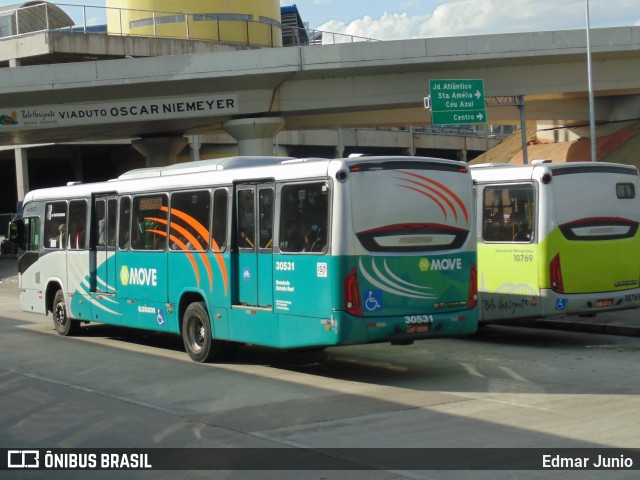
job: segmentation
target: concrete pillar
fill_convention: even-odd
[[[16,148],[14,151],[17,191],[17,201],[22,202],[26,194],[29,190],[29,182],[28,159],[27,150],[20,148]],[[9,60],[9,67],[13,68],[21,66],[21,59],[13,58]]]
[[[26,194],[29,190],[29,178],[28,159],[27,150],[22,148],[16,148],[14,152],[17,188],[17,197],[18,202],[22,202]]]
[[[199,161],[200,159],[201,139],[200,135],[193,135],[188,137],[191,150],[191,161]]]
[[[274,138],[277,134],[285,125],[285,121],[279,117],[266,117],[264,118],[254,118],[230,120],[224,123],[223,127],[225,131],[238,141],[239,156],[274,156]]]
[[[181,152],[188,143],[188,139],[184,137],[157,137],[153,138],[144,138],[132,141],[132,146],[146,158],[145,167],[160,167],[175,164],[177,155]]]
[[[343,132],[342,128],[338,128],[337,131],[337,143],[335,151],[335,158],[344,158],[345,147],[344,143]]]
[[[416,137],[417,135],[415,131],[415,127],[411,126],[409,127],[410,141],[411,143],[409,149],[409,155],[411,156],[415,156],[417,151],[416,144]]]

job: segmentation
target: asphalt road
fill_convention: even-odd
[[[75,448],[256,447],[345,448],[427,447],[476,448],[631,448],[639,446],[640,338],[500,326],[488,327],[474,337],[427,341],[400,348],[386,344],[328,349],[320,353],[290,353],[249,346],[242,347],[231,363],[202,365],[191,362],[176,337],[98,325],[88,326],[80,337],[62,338],[54,332],[50,317],[21,312],[17,300],[17,282],[10,278],[0,285],[0,448]],[[1,478],[215,478],[234,479],[257,478],[374,479],[411,478],[446,479],[590,479],[631,479],[630,471],[382,471],[378,470],[314,472],[280,471],[193,472],[156,471],[150,472],[26,472]]]

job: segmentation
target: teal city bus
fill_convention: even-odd
[[[12,238],[20,243],[19,262],[20,297],[23,310],[45,314],[52,312],[55,328],[62,335],[77,334],[82,323],[95,322],[181,334],[188,354],[195,361],[223,360],[238,344],[246,343],[288,349],[382,342],[407,344],[419,339],[475,333],[477,326],[477,290],[476,245],[471,174],[463,162],[419,157],[365,157],[349,159],[302,159],[267,157],[234,157],[134,170],[105,183],[77,184],[32,191],[25,196],[22,217],[12,224]]]

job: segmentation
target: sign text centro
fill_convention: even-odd
[[[0,128],[23,129],[73,126],[77,125],[98,124],[139,121],[174,119],[225,115],[239,113],[239,103],[237,94],[219,94],[215,95],[192,96],[164,98],[152,98],[141,100],[122,101],[106,103],[95,103],[33,106],[21,108],[17,108],[10,112],[0,112],[11,116],[14,121],[5,123]]]

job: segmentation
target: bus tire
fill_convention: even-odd
[[[55,295],[52,308],[52,313],[54,326],[58,334],[64,336],[72,336],[78,333],[80,326],[80,322],[69,318],[64,294],[62,290],[58,290]]]
[[[189,305],[186,310],[183,317],[182,332],[182,336],[186,351],[192,360],[197,362],[204,363],[223,360],[229,357],[233,351],[232,344],[224,341],[213,340],[210,320],[204,302],[194,302]]]

